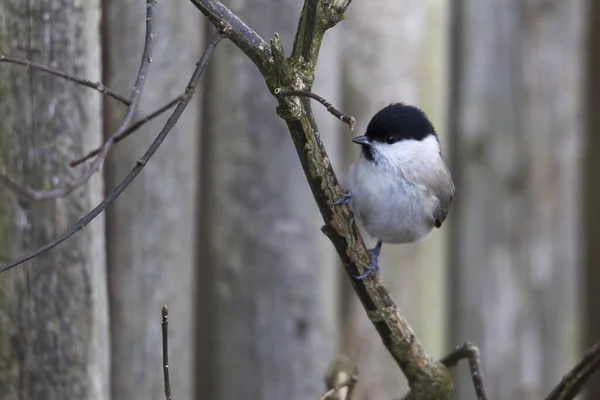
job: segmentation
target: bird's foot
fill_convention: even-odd
[[[366,268],[365,272],[358,276],[354,276],[355,279],[360,280],[372,275],[376,275],[379,271],[378,261],[378,257],[381,250],[382,242],[381,239],[373,249],[369,249],[370,257],[371,255],[371,260],[370,264]]]
[[[350,192],[345,192],[341,198],[332,203],[332,205],[337,205],[346,204],[350,202],[352,198],[352,196]]]

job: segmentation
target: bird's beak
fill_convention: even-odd
[[[370,147],[372,146],[369,140],[366,136],[362,135],[364,136],[359,136],[352,139],[352,143],[353,142],[362,146]]]

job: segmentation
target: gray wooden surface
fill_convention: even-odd
[[[104,220],[99,218],[67,242],[45,254],[0,276],[0,399],[106,399],[109,395],[108,319],[104,243]],[[79,176],[81,169],[70,169],[67,164],[72,158],[92,149],[101,143],[101,95],[95,91],[19,66],[1,64],[0,70],[0,163],[18,182],[24,182],[37,189],[49,189]],[[78,2],[63,0],[51,2],[2,0],[0,4],[0,53],[26,58],[93,80],[100,79],[99,1]],[[6,262],[49,241],[62,233],[101,200],[103,188],[102,175],[97,175],[66,199],[33,202],[17,196],[2,186],[0,190],[0,262]]]
[[[195,213],[197,205],[197,181],[199,160],[200,92],[156,154],[128,190],[112,205],[107,214],[108,261],[111,305],[112,359],[112,399],[164,399],[162,363],[160,312],[163,304],[168,304],[170,311],[170,366],[173,395],[179,399],[192,399],[194,387],[193,361],[195,314],[195,281],[197,269],[194,264],[195,242]],[[159,2],[156,9],[156,27],[154,55],[140,104],[133,120],[142,118],[183,92],[203,48],[205,26],[203,18],[189,1]],[[145,28],[145,2],[104,1],[105,16],[103,34],[105,50],[104,71],[106,84],[125,93],[131,90],[141,59]],[[113,188],[129,171],[157,135],[171,112],[167,112],[115,147],[108,160],[106,178],[108,188]],[[107,99],[105,134],[110,134],[122,118],[124,106]]]
[[[472,341],[480,346],[489,397],[493,399],[539,399],[546,395],[578,357],[578,292],[580,193],[579,181],[582,131],[581,87],[584,1],[557,2],[465,0],[455,10],[462,24],[454,54],[456,72],[451,107],[455,153],[453,164],[458,175],[451,244],[452,343]],[[464,375],[456,396],[461,399],[474,398],[472,387]]]
[[[198,291],[201,295],[198,344],[202,347],[198,362],[199,396],[215,399],[251,398],[256,399],[297,399],[318,398],[324,391],[324,373],[336,350],[336,294],[334,279],[339,269],[332,247],[320,230],[322,223],[285,124],[275,113],[276,101],[268,91],[263,79],[249,60],[229,42],[223,42],[216,51],[207,72],[202,136],[202,185],[199,269],[203,275]],[[268,41],[278,31],[289,54],[302,2],[292,0],[252,1],[231,2],[227,5]],[[336,86],[326,62],[317,79],[326,84],[314,88],[326,95]],[[324,136],[332,135],[340,121],[324,117],[320,129]],[[322,60],[335,60],[331,54]]]

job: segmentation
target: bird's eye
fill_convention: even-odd
[[[387,144],[392,144],[396,142],[396,138],[392,136],[387,136],[385,140]]]

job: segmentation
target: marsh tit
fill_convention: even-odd
[[[434,227],[440,228],[447,215],[455,191],[452,177],[442,156],[439,140],[434,128],[424,112],[416,107],[400,103],[394,103],[382,109],[374,115],[368,125],[365,135],[356,137],[352,141],[362,147],[359,156],[349,168],[347,190],[342,198],[332,204],[348,203],[358,221],[370,235],[377,239],[377,245],[370,250],[371,262],[364,273],[354,278],[362,279],[372,274],[376,274],[379,269],[377,261],[383,242],[397,244],[414,242],[428,237]]]

